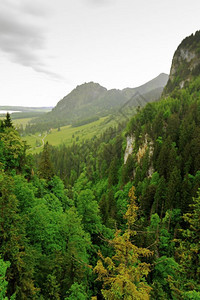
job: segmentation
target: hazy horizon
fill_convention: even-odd
[[[199,29],[199,19],[198,15],[200,4],[197,0],[189,2],[177,0],[176,2],[161,2],[157,0],[144,1],[120,0],[79,0],[71,1],[61,0],[54,2],[45,0],[43,1],[17,0],[13,3],[9,0],[3,0],[0,4],[0,54],[1,70],[0,81],[1,85],[0,94],[1,100],[0,105],[42,107],[53,106],[77,86],[85,82],[96,82],[108,89],[116,88],[120,89],[139,86],[163,73],[169,74],[172,58],[175,50],[182,40]]]

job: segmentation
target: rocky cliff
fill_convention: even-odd
[[[200,31],[197,31],[195,34],[185,38],[178,47],[174,55],[172,62],[169,79],[167,84],[163,92],[163,95],[167,95],[171,93],[175,88],[181,88],[186,87],[188,83],[196,77],[200,75]]]

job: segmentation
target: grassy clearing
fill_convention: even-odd
[[[98,136],[108,127],[116,125],[115,119],[107,123],[107,121],[108,117],[104,117],[92,123],[91,123],[77,127],[73,127],[70,125],[61,127],[59,132],[58,129],[52,129],[50,133],[46,133],[42,134],[38,133],[34,135],[29,135],[22,138],[27,142],[27,144],[31,147],[29,151],[33,153],[37,153],[41,151],[43,147],[44,143],[48,142],[50,144],[54,146],[59,146],[60,144],[64,144],[69,146],[73,144],[74,143],[78,143],[84,140],[88,140],[94,137],[94,136]]]
[[[13,123],[15,127],[20,127],[20,125],[22,125],[24,129],[26,126],[32,118],[23,118],[21,119],[16,119],[12,120]]]

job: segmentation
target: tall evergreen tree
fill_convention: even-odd
[[[4,121],[4,126],[7,127],[13,128],[13,126],[10,114],[8,113],[7,112],[6,117]]]
[[[53,165],[51,160],[50,157],[50,153],[48,141],[44,146],[42,154],[40,159],[38,173],[40,178],[43,178],[49,181],[50,180],[51,180],[54,175]]]

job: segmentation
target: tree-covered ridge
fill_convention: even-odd
[[[83,84],[77,87],[60,101],[57,104],[52,110],[52,111],[38,118],[33,119],[30,124],[26,129],[26,132],[37,132],[38,129],[47,130],[70,124],[82,123],[86,120],[89,120],[97,116],[97,118],[115,113],[128,102],[129,106],[136,107],[139,105],[143,106],[148,102],[157,101],[160,97],[164,87],[168,79],[168,74],[160,74],[159,76],[141,86],[134,88],[128,88],[123,90],[115,89],[108,90],[97,83],[91,82]],[[142,98],[136,97],[139,94],[144,96]]]
[[[199,149],[198,145],[200,120],[200,81],[196,80],[187,89],[176,92],[169,98],[153,104],[149,104],[138,112],[128,125],[128,134],[133,134],[135,138],[133,154],[129,156],[126,164],[122,163],[126,144],[123,127],[110,128],[99,137],[91,141],[69,147],[54,148],[46,144],[41,155],[35,157],[38,167],[34,167],[33,157],[26,154],[27,147],[13,127],[9,116],[1,123],[0,142],[0,206],[1,212],[0,216],[1,292],[4,298],[15,299],[58,299],[109,299],[199,299],[199,233],[198,229],[199,211],[199,195],[197,191],[200,185],[199,178]],[[97,263],[101,252],[102,264]],[[186,271],[189,264],[192,272]]]
[[[200,299],[200,257],[199,248],[200,234],[199,230],[200,208],[200,76],[190,82],[184,89],[175,89],[170,96],[155,103],[149,103],[143,108],[138,107],[137,113],[128,124],[126,131],[123,123],[108,129],[99,136],[87,141],[67,147],[63,145],[57,148],[53,147],[46,143],[40,155],[32,156],[27,154],[27,146],[13,127],[9,113],[0,124],[0,299],[22,300],[29,299],[41,300],[46,299],[80,300],[93,299],[125,300],[136,299],[169,299],[178,300]],[[132,149],[124,164],[124,154],[126,146],[126,136],[131,138]]]
[[[15,130],[4,121],[2,124],[0,136],[1,140],[0,149],[1,155],[0,160],[1,164],[0,179],[0,205],[1,209],[0,220],[0,234],[1,274],[2,278],[0,290],[2,294],[2,300],[7,295],[8,299],[56,299],[65,298],[67,292],[73,283],[76,276],[77,283],[87,277],[88,261],[89,255],[88,250],[91,244],[91,239],[89,234],[84,231],[80,216],[77,210],[71,201],[67,196],[62,181],[57,177],[52,174],[51,178],[43,179],[45,173],[40,172],[40,178],[34,173],[30,159],[25,153],[24,144]]]
[[[93,217],[98,210],[101,223],[108,228],[122,230],[122,238],[125,231],[126,223],[124,219],[129,203],[128,194],[131,187],[135,185],[136,203],[139,207],[137,220],[135,224],[135,229],[138,233],[134,238],[134,246],[147,248],[153,252],[153,256],[147,261],[150,265],[150,273],[146,280],[151,288],[150,299],[196,299],[199,295],[199,284],[192,274],[187,271],[186,263],[189,258],[193,265],[193,257],[197,254],[196,261],[194,265],[195,274],[198,274],[199,253],[198,246],[199,231],[195,229],[193,242],[188,238],[186,243],[184,230],[188,231],[187,214],[194,215],[198,221],[198,213],[197,206],[191,206],[194,201],[199,203],[198,190],[200,186],[199,160],[200,104],[200,81],[198,77],[188,88],[176,91],[169,97],[156,103],[149,104],[138,112],[128,125],[126,134],[134,137],[133,153],[129,156],[125,165],[123,159],[125,147],[125,140],[123,127],[111,128],[100,137],[88,142],[70,147],[62,146],[58,148],[49,147],[50,155],[57,175],[61,176],[65,183],[68,197],[74,199],[78,210],[84,215],[85,230],[89,229],[91,234],[95,229],[91,225],[91,221],[96,224],[98,218],[91,219],[91,208],[89,202],[93,208]],[[109,252],[109,256],[102,255],[113,267],[111,258],[113,254]],[[74,196],[74,188],[77,189],[77,183],[80,184],[79,196]],[[117,236],[107,244],[114,245],[116,239],[121,241],[121,237]],[[104,242],[108,241],[101,232],[99,239]],[[104,285],[103,289],[109,290],[110,285]],[[183,244],[185,253],[189,252],[186,258],[183,254]],[[106,274],[103,267],[97,270]],[[113,295],[111,291],[103,294]],[[90,201],[96,201],[96,206]],[[40,156],[36,159],[39,163]],[[107,299],[119,299],[115,297]],[[97,296],[101,297],[98,291]],[[119,269],[115,266],[115,271]]]
[[[134,173],[134,183],[141,186],[141,203],[146,207],[147,213],[151,209],[155,212],[161,214],[163,209],[179,208],[183,211],[187,210],[192,197],[196,195],[200,182],[199,172],[200,168],[200,155],[199,151],[200,131],[200,80],[198,77],[188,88],[174,92],[171,96],[157,103],[149,104],[133,118],[128,127],[128,133],[135,136],[134,153],[132,157]],[[152,180],[152,184],[149,184],[150,180],[149,173],[153,173]],[[146,145],[145,152],[139,157],[141,151]],[[159,189],[163,193],[159,195],[159,203],[157,199]]]
[[[175,88],[178,89],[185,87],[200,74],[200,31],[196,31],[194,35],[189,36],[184,39],[178,47],[173,57],[172,64],[170,72],[169,79],[163,93],[165,95],[169,95]]]

